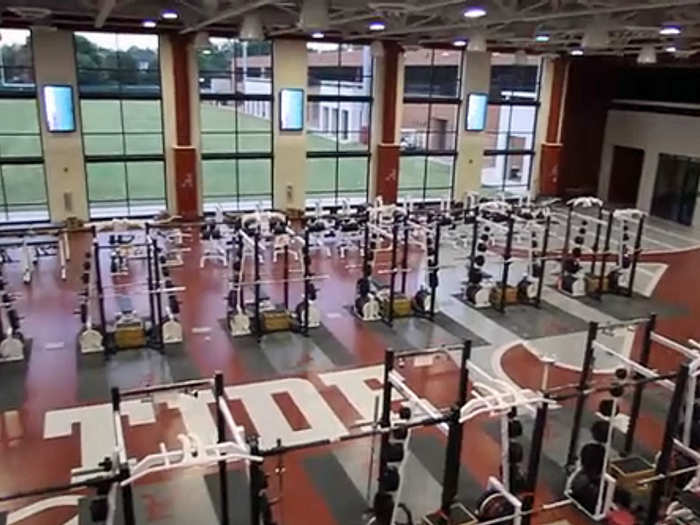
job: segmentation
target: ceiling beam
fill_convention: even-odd
[[[546,13],[499,18],[487,19],[479,23],[464,23],[448,25],[436,25],[419,28],[387,30],[381,33],[382,37],[425,32],[442,32],[446,31],[482,29],[490,25],[521,22],[540,22],[598,15],[620,13],[632,11],[645,11],[659,9],[689,6],[698,4],[698,0],[668,0],[643,3],[639,3],[598,8],[548,12]],[[431,9],[456,2],[450,0],[424,6],[420,9]],[[364,39],[378,35],[366,33],[349,38],[353,39]]]
[[[257,0],[246,4],[226,9],[217,14],[194,25],[186,28],[180,32],[184,34],[198,31],[218,22],[242,15],[250,11],[272,4],[277,3],[278,0]]]
[[[94,26],[96,28],[102,28],[115,6],[116,4],[116,0],[100,0],[98,13],[95,19]]]

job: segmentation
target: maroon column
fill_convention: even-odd
[[[560,121],[561,117],[567,64],[563,59],[556,59],[553,64],[553,73],[549,115],[545,142],[541,144],[540,167],[540,194],[553,196],[560,194],[560,160],[562,147],[560,135]]]
[[[196,173],[196,164],[197,154],[196,149],[192,146],[191,113],[190,74],[188,64],[188,47],[192,41],[192,37],[174,34],[170,36],[172,46],[176,132],[176,143],[173,148],[175,167],[176,213],[187,219],[195,219],[198,215],[198,193]]]
[[[396,110],[398,93],[396,88],[397,83],[400,54],[402,50],[400,46],[394,42],[384,42],[384,86],[382,96],[382,105],[383,111],[382,118],[381,141],[377,150],[376,174],[377,178],[376,183],[377,195],[381,197],[386,204],[396,202],[398,189],[399,157],[399,144],[395,143],[396,131]]]

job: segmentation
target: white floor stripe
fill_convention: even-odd
[[[84,496],[78,495],[64,495],[40,500],[8,514],[7,519],[7,524],[12,525],[47,510],[60,507],[77,507],[80,499]],[[71,520],[65,524],[75,523],[75,521]]]

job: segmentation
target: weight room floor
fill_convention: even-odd
[[[554,354],[561,362],[575,367],[582,358],[585,323],[592,319],[607,320],[629,312],[619,298],[605,296],[601,305],[575,300],[549,288],[543,295],[546,314],[532,308],[514,309],[503,318],[468,307],[451,296],[459,291],[459,270],[441,270],[440,313],[435,324],[419,319],[398,319],[393,330],[380,323],[360,323],[346,308],[351,302],[358,270],[348,270],[346,261],[314,255],[315,272],[331,276],[319,285],[323,326],[305,338],[296,334],[270,334],[258,345],[253,337],[231,339],[220,324],[225,315],[226,270],[210,264],[200,271],[198,241],[185,256],[185,266],[173,272],[175,284],[185,286],[181,317],[185,330],[185,342],[161,354],[151,351],[123,351],[105,365],[101,355],[81,356],[75,348],[79,322],[75,314],[81,259],[88,239],[75,237],[67,282],[60,281],[55,261],[43,258],[30,286],[23,286],[16,265],[6,265],[5,272],[13,291],[21,292],[18,309],[23,316],[23,331],[32,341],[32,352],[26,362],[0,364],[0,494],[70,481],[70,469],[93,464],[110,451],[112,439],[107,401],[110,386],[130,387],[211,375],[216,370],[223,371],[234,417],[251,432],[260,432],[264,446],[272,446],[281,435],[287,443],[325,435],[372,415],[372,407],[361,403],[351,380],[359,379],[370,389],[378,389],[384,348],[409,348],[473,339],[475,363],[526,387],[539,385],[541,368],[531,350]],[[282,501],[275,514],[281,525],[302,525],[312,515],[314,524],[343,525],[357,524],[365,502],[370,440],[361,440],[285,455]],[[659,332],[677,339],[700,338],[700,285],[695,275],[700,257],[693,231],[652,229],[644,244],[653,249],[674,245],[673,252],[646,256],[638,292],[653,290],[652,299],[635,298],[635,310],[660,311]],[[199,471],[146,480],[136,488],[137,516],[150,523],[204,523],[216,512],[217,484],[212,472]],[[185,430],[214,435],[204,403],[185,395],[164,405],[136,404],[125,429],[130,457],[140,457],[156,450],[160,441],[176,448],[176,435]],[[415,519],[438,506],[444,437],[432,428],[413,435],[401,501],[407,500]],[[466,425],[460,495],[473,504],[489,475],[497,475],[499,456],[498,421],[481,419]],[[539,502],[558,499],[563,482],[563,464],[572,413],[566,408],[550,413],[540,473]],[[27,507],[29,500],[0,508],[15,511],[0,517],[0,523],[43,524],[84,523],[84,503],[65,499]],[[447,407],[453,396],[457,373],[453,363],[439,362],[401,369],[412,388],[439,407]],[[649,388],[640,422],[638,452],[651,456],[660,439],[667,394]],[[579,513],[569,508],[537,517],[536,523],[550,523],[562,518],[574,523],[588,523]],[[239,491],[232,490],[234,523],[244,523],[246,506]],[[281,425],[257,399],[271,394],[285,421]],[[575,380],[576,372],[562,369],[551,373],[551,385]],[[674,357],[655,348],[653,367],[669,368]],[[131,282],[144,280],[143,263],[133,260]],[[145,296],[133,298],[138,311],[147,312]],[[420,277],[417,271],[409,275],[409,289],[415,289]],[[590,400],[584,422],[590,422],[597,400]],[[280,285],[267,289],[274,300],[282,297]],[[420,254],[411,253],[411,266],[420,266]],[[620,345],[631,338],[617,337],[605,342]],[[290,297],[298,297],[301,286],[293,283]],[[272,474],[275,461],[267,461],[266,470]],[[236,482],[236,468],[231,466],[232,483]],[[107,301],[109,318],[113,313],[112,301]],[[271,485],[275,493],[278,481],[273,475]],[[449,261],[449,248],[441,261]],[[80,519],[71,521],[80,509]],[[270,275],[280,276],[278,267]]]

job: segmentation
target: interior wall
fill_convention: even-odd
[[[306,42],[302,40],[290,40],[278,39],[273,42],[273,92],[275,101],[273,115],[274,164],[273,173],[273,208],[285,210],[301,210],[305,209],[306,170],[307,166],[306,157],[307,142],[305,130],[298,132],[279,132],[279,93],[282,88],[301,88],[307,94],[307,72],[308,62]]]
[[[595,194],[598,187],[598,178],[608,107],[612,99],[617,80],[617,68],[614,61],[603,60],[599,57],[587,58],[583,57],[572,60],[568,70],[568,74],[561,135],[563,145],[562,149],[558,182],[558,194],[565,197]]]
[[[643,149],[645,153],[636,206],[643,211],[650,211],[657,171],[659,154],[663,153],[700,158],[700,117],[635,111],[609,110],[605,131],[598,190],[599,198],[606,199],[609,192],[614,145]],[[700,213],[696,212],[693,222],[700,225]],[[696,209],[700,209],[700,200],[699,198]]]
[[[32,31],[32,39],[37,90],[40,106],[41,116],[40,121],[50,218],[53,221],[61,221],[68,217],[74,216],[84,220],[88,220],[87,191],[83,150],[80,112],[73,35],[68,31],[36,29]],[[44,117],[44,103],[41,94],[42,87],[47,84],[62,84],[72,86],[75,110],[76,131],[71,133],[48,133]]]
[[[485,52],[474,52],[468,51],[464,53],[462,92],[462,99],[464,103],[460,105],[457,127],[458,131],[457,153],[453,196],[454,200],[461,200],[466,192],[479,190],[481,186],[481,176],[486,138],[484,132],[467,132],[465,124],[468,94],[472,92],[489,93],[490,85],[491,53]]]

